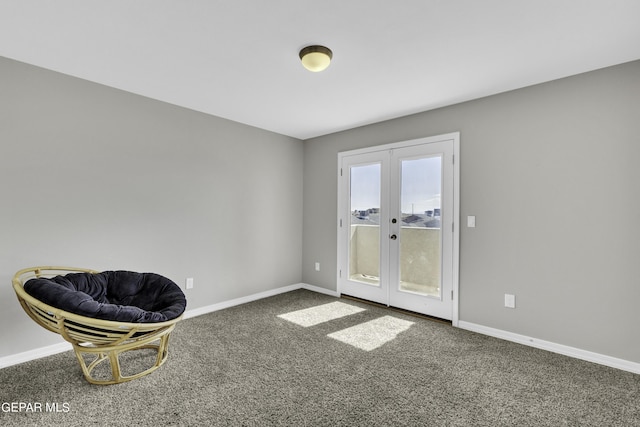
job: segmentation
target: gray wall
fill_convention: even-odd
[[[460,320],[633,361],[640,362],[640,342],[637,331],[640,324],[640,271],[637,264],[640,251],[640,106],[640,61],[629,63],[444,108],[305,141],[303,264],[303,282],[336,290],[337,153],[342,151],[457,131],[461,131],[461,214],[464,225],[467,214],[477,216],[477,228],[462,228],[460,242]],[[504,293],[516,294],[517,309],[503,308]],[[314,271],[314,262],[321,262],[321,271]]]
[[[100,269],[127,269],[162,273],[183,286],[186,277],[195,278],[194,290],[185,291],[191,309],[301,282],[303,145],[300,141],[5,59],[0,57],[0,284],[0,357],[60,342],[59,337],[39,327],[21,311],[9,282],[17,269],[38,265],[68,265]]]
[[[195,277],[195,289],[186,292],[191,309],[303,281],[335,291],[336,247],[337,152],[456,131],[461,131],[461,215],[477,215],[477,229],[461,229],[460,278],[460,319],[640,363],[637,328],[640,323],[640,283],[637,259],[640,252],[640,169],[635,164],[640,155],[640,61],[306,141],[300,141],[0,58],[0,284],[0,357],[59,342],[60,338],[35,325],[21,310],[9,285],[13,273],[22,267],[46,264],[73,265],[99,269],[119,268],[163,273],[182,285],[186,277]],[[517,294],[517,309],[503,309],[503,293]],[[321,272],[314,271],[314,262],[321,262]]]

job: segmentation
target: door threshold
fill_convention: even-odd
[[[344,294],[341,294],[340,297],[341,298],[358,302],[397,312],[419,318],[432,321],[443,324],[452,325],[452,321],[416,312],[382,304],[368,300]]]

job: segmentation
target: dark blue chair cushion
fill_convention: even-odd
[[[25,291],[43,303],[65,311],[83,316],[99,319],[133,323],[151,323],[169,321],[179,316],[186,310],[186,299],[181,289],[170,279],[154,273],[141,273],[125,271],[107,271],[99,273],[75,273],[49,278],[32,278],[24,284]]]

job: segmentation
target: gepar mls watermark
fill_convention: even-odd
[[[67,402],[3,402],[0,407],[0,411],[4,413],[19,413],[23,412],[30,413],[40,413],[44,412],[53,413],[66,413],[70,411],[70,404]]]

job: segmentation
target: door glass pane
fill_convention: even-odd
[[[442,174],[442,156],[429,157],[401,161],[401,199],[400,258],[400,281],[399,290],[416,293],[441,298],[441,200]]]
[[[364,166],[355,166],[350,168],[350,208],[351,212],[350,219],[350,234],[349,279],[374,286],[380,286],[380,217],[381,165],[378,163]]]

